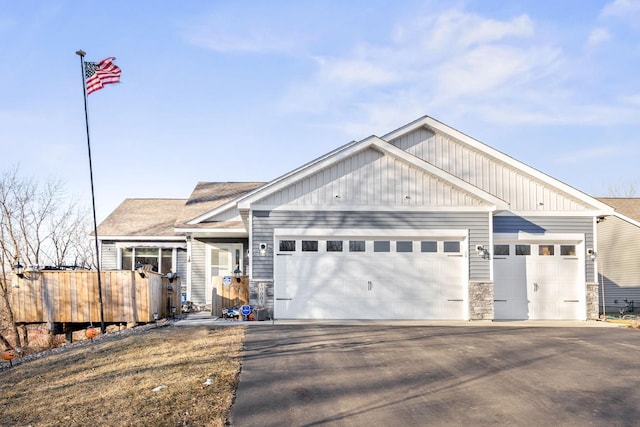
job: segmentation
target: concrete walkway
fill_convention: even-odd
[[[221,318],[214,316],[209,312],[184,313],[184,315],[173,323],[177,326],[197,326],[204,325],[260,327],[282,325],[377,325],[412,326],[485,327],[489,326],[500,327],[553,327],[572,328],[577,327],[581,328],[588,327],[620,327],[620,324],[600,321],[543,320],[485,321],[463,321],[453,320],[449,321],[421,320],[287,320],[245,321]]]

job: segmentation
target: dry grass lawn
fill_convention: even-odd
[[[168,325],[133,334],[110,334],[92,343],[87,342],[59,353],[19,364],[0,373],[0,426],[222,426],[227,422],[240,371],[240,353],[244,336],[244,326],[224,327],[179,327]],[[158,391],[152,391],[158,386],[167,386]],[[214,384],[204,385],[209,378]]]

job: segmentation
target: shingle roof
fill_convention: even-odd
[[[168,237],[182,235],[174,231],[176,226],[180,226],[221,206],[263,185],[261,182],[198,182],[189,199],[143,198],[130,198],[122,202],[98,227],[98,235],[103,238],[110,236],[143,236]],[[238,221],[223,221],[188,226],[192,228],[241,228],[245,225]]]
[[[261,182],[198,182],[195,188],[179,214],[176,221],[176,225],[182,225],[223,205],[265,184]]]
[[[98,227],[98,234],[100,237],[111,236],[174,236],[179,235],[174,232],[174,226],[176,215],[186,203],[187,199],[146,199],[130,198],[123,201]]]
[[[614,208],[617,212],[630,218],[637,221],[640,221],[640,198],[605,198],[599,197],[598,200],[609,205]]]

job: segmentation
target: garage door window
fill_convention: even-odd
[[[421,244],[421,252],[426,253],[433,253],[437,252],[437,242],[435,241],[422,241]]]
[[[342,241],[334,240],[328,240],[326,243],[326,248],[327,252],[342,252],[343,250],[343,243]]]
[[[390,252],[390,241],[374,241],[374,252]]]
[[[316,240],[310,241],[306,240],[302,240],[302,251],[305,252],[317,252],[318,250],[318,241]]]
[[[499,256],[508,256],[509,254],[509,245],[500,244],[498,245],[494,245],[494,255]]]
[[[530,245],[516,245],[515,247],[515,251],[517,256],[522,256],[531,255]]]
[[[401,253],[405,253],[412,252],[413,250],[413,242],[411,241],[397,241],[396,244],[396,252]]]
[[[552,245],[539,245],[539,251],[538,251],[540,256],[553,256],[554,254],[554,246]]]
[[[445,241],[443,246],[445,254],[446,253],[456,253],[460,252],[460,242],[458,241]]]
[[[279,245],[279,250],[282,252],[294,252],[295,250],[295,240],[280,240]]]
[[[561,244],[560,249],[561,256],[575,256],[576,254],[576,249],[575,245],[562,245]]]
[[[365,241],[363,240],[353,240],[349,241],[349,252],[365,252]]]

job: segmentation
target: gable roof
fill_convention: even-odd
[[[279,178],[238,199],[238,209],[249,209],[252,203],[282,189],[291,183],[321,170],[347,157],[364,150],[372,148],[414,166],[443,181],[447,182],[461,191],[468,193],[490,205],[498,209],[508,209],[507,203],[495,196],[441,169],[398,148],[376,136],[371,136],[360,141],[347,144],[334,151]]]
[[[130,198],[123,201],[98,227],[98,236],[103,239],[107,237],[118,238],[165,238],[169,239],[178,237],[183,238],[173,230],[177,212],[181,210],[187,199],[159,199]]]
[[[627,198],[605,197],[599,197],[598,200],[609,205],[615,209],[613,215],[637,226],[640,227],[640,198]]]
[[[390,142],[397,139],[418,129],[424,128],[433,132],[445,135],[461,143],[474,150],[481,152],[530,176],[560,191],[605,214],[612,214],[611,207],[597,199],[528,165],[517,160],[512,157],[501,152],[429,116],[424,116],[383,136],[383,139]]]
[[[604,197],[600,197],[597,199],[611,206],[619,213],[639,222],[640,220],[640,198],[626,198]]]
[[[190,228],[211,218],[216,209],[229,203],[257,188],[265,184],[261,182],[198,182],[192,193],[182,209],[175,223],[176,228],[183,228],[188,226]]]

